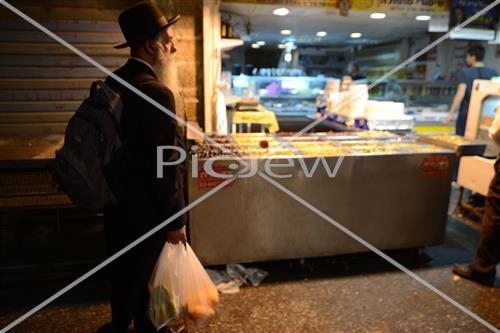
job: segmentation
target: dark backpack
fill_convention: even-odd
[[[108,204],[113,204],[117,202],[117,198],[106,181],[105,172],[106,167],[119,155],[123,148],[119,130],[119,123],[123,106],[120,96],[102,81],[97,81],[92,84],[89,97],[85,99],[68,123],[65,134],[64,145],[60,150],[56,151],[55,164],[55,179],[59,186],[77,206],[92,210],[98,210]]]

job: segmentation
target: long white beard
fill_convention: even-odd
[[[159,81],[166,85],[171,91],[178,90],[178,86],[177,67],[175,59],[171,56],[165,60],[158,57],[154,63],[153,62],[153,66],[155,73],[158,77]]]
[[[179,84],[178,71],[178,67],[174,56],[171,55],[166,59],[161,56],[158,56],[153,64],[154,69],[159,81],[169,88],[173,93],[176,105],[176,114],[182,118],[182,119],[186,119],[186,115],[184,113],[184,100],[181,98],[180,93],[181,88]],[[159,50],[160,53],[164,51]]]

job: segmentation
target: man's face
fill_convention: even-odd
[[[170,55],[175,53],[177,51],[176,50],[173,39],[173,30],[170,28],[163,30],[163,33],[159,39],[156,44],[157,50],[155,57],[160,58],[157,60],[163,61],[167,60],[170,56]]]
[[[476,60],[475,56],[468,54],[467,53],[465,61],[468,67],[469,66],[473,66],[476,61]]]
[[[161,36],[156,43],[156,51],[154,55],[154,61],[153,66],[157,75],[159,80],[163,83],[171,88],[177,87],[177,74],[176,67],[174,63],[175,58],[172,56],[176,51],[176,49],[173,40],[173,32],[171,28],[167,28]]]

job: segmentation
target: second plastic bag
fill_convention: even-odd
[[[219,300],[218,292],[204,268],[189,245],[166,243],[157,262],[150,287],[150,296],[149,311],[150,319],[157,329],[167,325],[172,331],[177,331],[185,327],[198,328],[204,325],[208,319],[215,314],[215,306]]]

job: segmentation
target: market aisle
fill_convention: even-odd
[[[399,273],[384,273],[372,275],[310,281],[291,282],[265,286],[254,289],[246,289],[236,296],[224,296],[216,319],[205,332],[373,332],[490,332],[479,324],[433,294],[428,292],[404,275]],[[448,267],[418,271],[421,276],[494,324],[500,327],[500,290],[478,287],[466,281],[452,282]]]
[[[242,289],[240,293],[233,295],[222,295],[221,302],[216,317],[203,332],[281,332],[421,332],[490,332],[479,324],[433,294],[425,290],[400,272],[391,272],[370,275],[265,284],[259,287]],[[11,332],[92,332],[109,320],[109,307],[103,303],[55,306],[43,311]],[[463,280],[452,282],[449,266],[418,271],[421,276],[496,326],[500,327],[500,289],[484,288]],[[3,324],[12,314],[0,320]]]
[[[270,272],[270,277],[259,287],[241,289],[240,293],[232,295],[222,295],[217,315],[207,328],[201,331],[205,333],[268,332],[291,333],[316,332],[320,333],[346,332],[489,332],[488,330],[402,273],[395,271],[385,262],[371,254],[359,254],[346,256],[308,260],[301,262],[296,260],[256,264]],[[500,288],[486,288],[464,280],[453,281],[450,263],[469,261],[478,236],[477,231],[461,223],[450,219],[446,244],[425,249],[424,253],[404,252],[390,253],[400,262],[415,269],[420,276],[496,326],[500,328]],[[89,302],[78,302],[78,296],[74,296],[74,301],[51,306],[10,332],[16,333],[93,332],[99,327],[110,320],[110,309],[103,301]],[[18,311],[1,311],[0,328],[13,319]],[[77,293],[89,293],[89,285],[82,285]],[[96,295],[96,300],[103,295]]]

